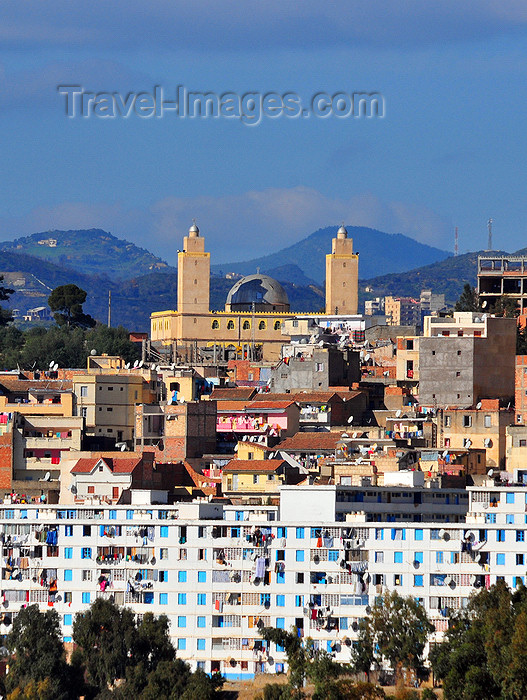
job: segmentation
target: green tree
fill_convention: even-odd
[[[8,288],[3,285],[4,277],[0,275],[0,301],[5,301],[9,300],[9,297],[13,294],[15,290]],[[6,326],[13,319],[11,311],[0,306],[0,326]]]
[[[83,305],[86,300],[87,293],[75,284],[66,284],[58,287],[54,289],[48,299],[49,308],[54,312],[54,317],[57,324],[61,326],[89,328],[95,326],[96,321],[89,315],[83,312]]]
[[[291,632],[281,629],[277,629],[269,627],[264,627],[259,634],[269,643],[273,642],[277,645],[283,647],[287,656],[289,671],[289,677],[290,697],[294,700],[300,700],[305,697],[302,689],[304,685],[307,673],[307,666],[309,662],[309,654],[307,650],[298,634],[298,630],[293,627]]]
[[[129,340],[129,332],[121,326],[115,328],[106,326],[102,324],[97,324],[94,328],[86,333],[86,347],[89,353],[94,348],[98,354],[116,355],[123,357],[126,362],[132,362],[141,358],[141,346]]]
[[[24,335],[15,325],[8,325],[10,326],[0,327],[0,368],[7,369],[15,369],[20,361],[20,353],[24,344]]]
[[[6,678],[6,689],[9,694],[15,693],[14,697],[27,698],[34,696],[43,699],[66,700],[77,697],[78,686],[74,685],[70,669],[66,663],[60,628],[59,615],[54,609],[41,613],[36,604],[20,610],[13,623],[13,627],[7,639],[7,647],[12,655],[9,662],[9,673]],[[37,693],[39,686],[42,691]]]
[[[394,671],[401,667],[418,671],[422,666],[422,660],[423,652],[429,636],[434,629],[427,616],[425,609],[411,597],[402,597],[395,591],[384,595],[373,608],[370,616],[365,619],[363,636],[359,636],[358,645],[358,656],[366,666],[367,659],[371,657],[371,645],[373,644],[375,661],[380,667],[382,658],[387,659]],[[360,649],[361,645],[365,648]]]
[[[468,282],[464,284],[463,290],[458,300],[455,305],[455,311],[459,312],[462,311],[471,311],[475,312],[481,310],[479,299],[475,288]]]
[[[101,692],[113,686],[118,679],[124,679],[133,654],[137,631],[134,614],[131,610],[125,608],[121,609],[108,600],[98,599],[85,612],[77,613],[74,620],[73,629],[73,640],[78,646],[75,654],[77,662],[82,664],[86,670],[88,683],[93,686]]]
[[[74,368],[85,367],[87,355],[84,331],[80,328],[53,327],[47,330],[43,328],[33,328],[25,333],[25,343],[19,358],[20,366],[27,369],[34,369],[47,370],[50,362],[54,361],[62,368]]]
[[[516,301],[505,296],[500,296],[496,301],[493,309],[493,313],[498,316],[513,318],[517,318],[519,314],[519,308]]]
[[[354,673],[365,673],[369,683],[371,670],[376,661],[375,648],[375,643],[372,634],[373,630],[367,620],[362,620],[359,626],[357,642],[351,649],[351,667]]]

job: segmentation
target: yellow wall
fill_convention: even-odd
[[[351,238],[342,237],[340,233],[332,242],[332,253],[326,256],[326,314],[343,314],[350,315],[357,314],[358,308],[358,255],[353,253],[353,242]]]

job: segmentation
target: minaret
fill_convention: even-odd
[[[210,253],[205,252],[204,238],[199,236],[199,229],[194,221],[188,232],[188,236],[184,237],[183,251],[178,252],[178,284],[177,309],[179,313],[200,314],[198,313],[209,313],[210,282]]]
[[[326,256],[326,314],[355,315],[358,310],[358,254],[353,254],[353,240],[349,237],[343,224],[338,230],[337,237],[332,239],[332,253]]]

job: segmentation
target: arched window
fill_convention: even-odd
[[[212,329],[219,329],[220,326],[219,321],[215,319],[212,323]]]
[[[250,322],[247,320],[245,320],[242,326],[243,330],[249,330],[250,328]]]
[[[274,326],[274,330],[280,330],[281,326],[281,322],[279,321],[275,321]]]
[[[261,330],[265,330],[266,328],[266,322],[262,320],[262,321],[259,322],[258,329]]]
[[[229,330],[233,330],[234,328],[234,322],[233,320],[229,320],[227,325],[227,329]]]

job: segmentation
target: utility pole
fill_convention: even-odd
[[[110,329],[111,325],[111,290],[109,290],[108,295],[108,324],[107,324]]]

